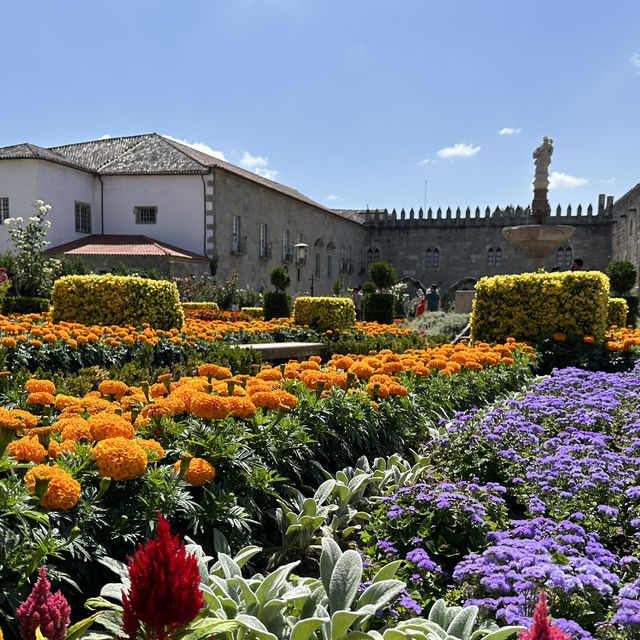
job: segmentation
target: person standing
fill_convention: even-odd
[[[440,295],[435,284],[432,284],[430,288],[426,295],[427,311],[431,312],[435,311],[439,311],[441,304]]]
[[[423,296],[416,308],[416,318],[419,317],[424,314],[426,307],[426,300]]]
[[[361,320],[361,309],[363,294],[361,289],[358,285],[352,289],[351,298],[354,304],[356,316],[356,320]]]

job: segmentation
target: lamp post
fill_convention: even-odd
[[[296,258],[297,264],[301,265],[305,264],[308,245],[302,242],[300,242],[294,245],[294,250],[295,248],[297,253]]]
[[[314,283],[316,279],[313,274],[312,274],[309,280],[311,284],[310,285],[310,294],[313,298],[314,294]]]

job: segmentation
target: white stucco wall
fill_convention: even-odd
[[[103,176],[104,190],[104,234],[127,234],[144,235],[204,255],[204,199],[203,182],[200,175],[165,175],[161,176]],[[137,224],[133,209],[140,206],[157,207],[157,224]]]
[[[96,215],[99,215],[99,199],[95,205],[95,179],[92,174],[67,167],[39,160],[21,159],[17,160],[1,160],[0,165],[0,197],[9,197],[10,217],[21,217],[27,220],[33,213],[32,204],[35,200],[40,199],[51,205],[52,209],[47,217],[51,222],[51,226],[46,239],[54,246],[73,240],[83,235],[75,232],[75,201],[91,204],[94,230]],[[0,251],[6,251],[11,248],[7,226],[1,226],[0,231]]]

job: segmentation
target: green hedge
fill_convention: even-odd
[[[606,330],[609,283],[607,276],[599,271],[586,272],[530,273],[481,278],[477,284],[471,319],[471,339],[489,342],[502,342],[509,337],[530,342],[540,335],[559,333],[581,337],[588,335],[602,341]]]
[[[168,281],[158,281],[135,277],[104,275],[89,275],[87,276],[66,276],[56,281],[52,292],[53,322],[67,321],[85,324],[118,325],[130,324],[137,326],[147,323],[154,328],[166,330],[176,327],[180,328],[185,320],[176,284]]]
[[[296,324],[325,329],[347,329],[355,324],[355,307],[353,302],[350,298],[338,297],[314,297],[304,296],[296,299],[294,306],[294,320]]]
[[[619,327],[625,327],[627,323],[627,317],[629,308],[625,299],[623,298],[608,298],[607,315],[607,328],[615,325]]]
[[[276,318],[291,317],[291,297],[287,292],[279,291],[268,291],[263,294],[264,314],[264,319],[269,320]]]
[[[52,302],[47,298],[25,297],[19,296],[17,297],[5,297],[2,303],[2,312],[4,315],[15,314],[40,313],[48,311]]]
[[[364,321],[377,322],[381,324],[393,324],[395,299],[392,293],[369,293],[364,296],[363,303]]]
[[[215,302],[182,302],[181,305],[183,309],[210,309],[219,310],[219,305]]]

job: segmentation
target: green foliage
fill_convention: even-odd
[[[220,309],[227,310],[231,308],[235,293],[238,274],[234,269],[224,283],[218,283],[214,277],[208,274],[202,275],[196,275],[182,278],[176,277],[172,279],[178,288],[179,295],[182,302],[216,302]]]
[[[53,312],[53,322],[65,321],[78,322],[88,325],[96,324],[119,325],[131,324],[137,326],[148,322],[152,327],[166,330],[182,326],[184,319],[176,284],[166,281],[157,281],[140,278],[108,275],[102,276],[66,276],[56,281],[52,294]]]
[[[290,284],[291,278],[287,270],[283,267],[274,267],[270,272],[270,281],[272,285],[276,287],[276,291],[281,292],[286,290]]]
[[[51,302],[48,298],[39,298],[18,296],[16,297],[5,297],[2,303],[2,312],[4,315],[15,314],[41,313],[49,310]]]
[[[625,327],[627,323],[627,319],[629,308],[625,299],[623,298],[609,298],[607,309],[607,326],[609,327],[614,325],[618,327]]]
[[[91,271],[79,256],[68,256],[63,254],[58,257],[59,266],[56,272],[56,278],[68,275],[86,275],[92,272]]]
[[[266,321],[274,318],[290,317],[291,313],[291,295],[284,291],[269,291],[264,293],[264,317]]]
[[[46,247],[50,244],[46,239],[47,231],[51,223],[45,219],[51,207],[41,200],[37,200],[33,203],[34,215],[29,218],[29,222],[25,224],[21,217],[4,219],[4,223],[8,228],[10,241],[13,247],[16,278],[16,288],[20,294],[29,297],[45,296],[49,294],[54,278],[55,271],[58,267],[58,261],[47,257],[44,252]]]
[[[638,319],[639,297],[632,295],[625,295],[621,297],[623,297],[627,304],[628,308],[628,313],[626,323],[626,325],[630,325],[635,326]]]
[[[376,286],[375,282],[367,281],[362,284],[362,290],[363,294],[374,293],[376,292]]]
[[[335,280],[332,286],[332,294],[337,297],[343,297],[346,290],[345,289],[344,284],[339,280]]]
[[[263,298],[261,293],[254,289],[249,284],[243,288],[240,288],[235,291],[235,302],[239,308],[248,307],[261,307],[263,303]]]
[[[610,262],[606,268],[606,272],[609,277],[611,289],[615,296],[621,296],[628,293],[632,289],[636,282],[637,276],[637,271],[634,265],[630,262],[622,260]]]
[[[392,293],[370,293],[365,295],[363,300],[364,320],[371,322],[377,322],[381,324],[392,324],[394,317],[394,309],[395,299]]]
[[[384,262],[376,262],[369,265],[369,274],[371,279],[378,289],[385,289],[391,287],[396,280],[396,275],[395,270],[392,265]]]

